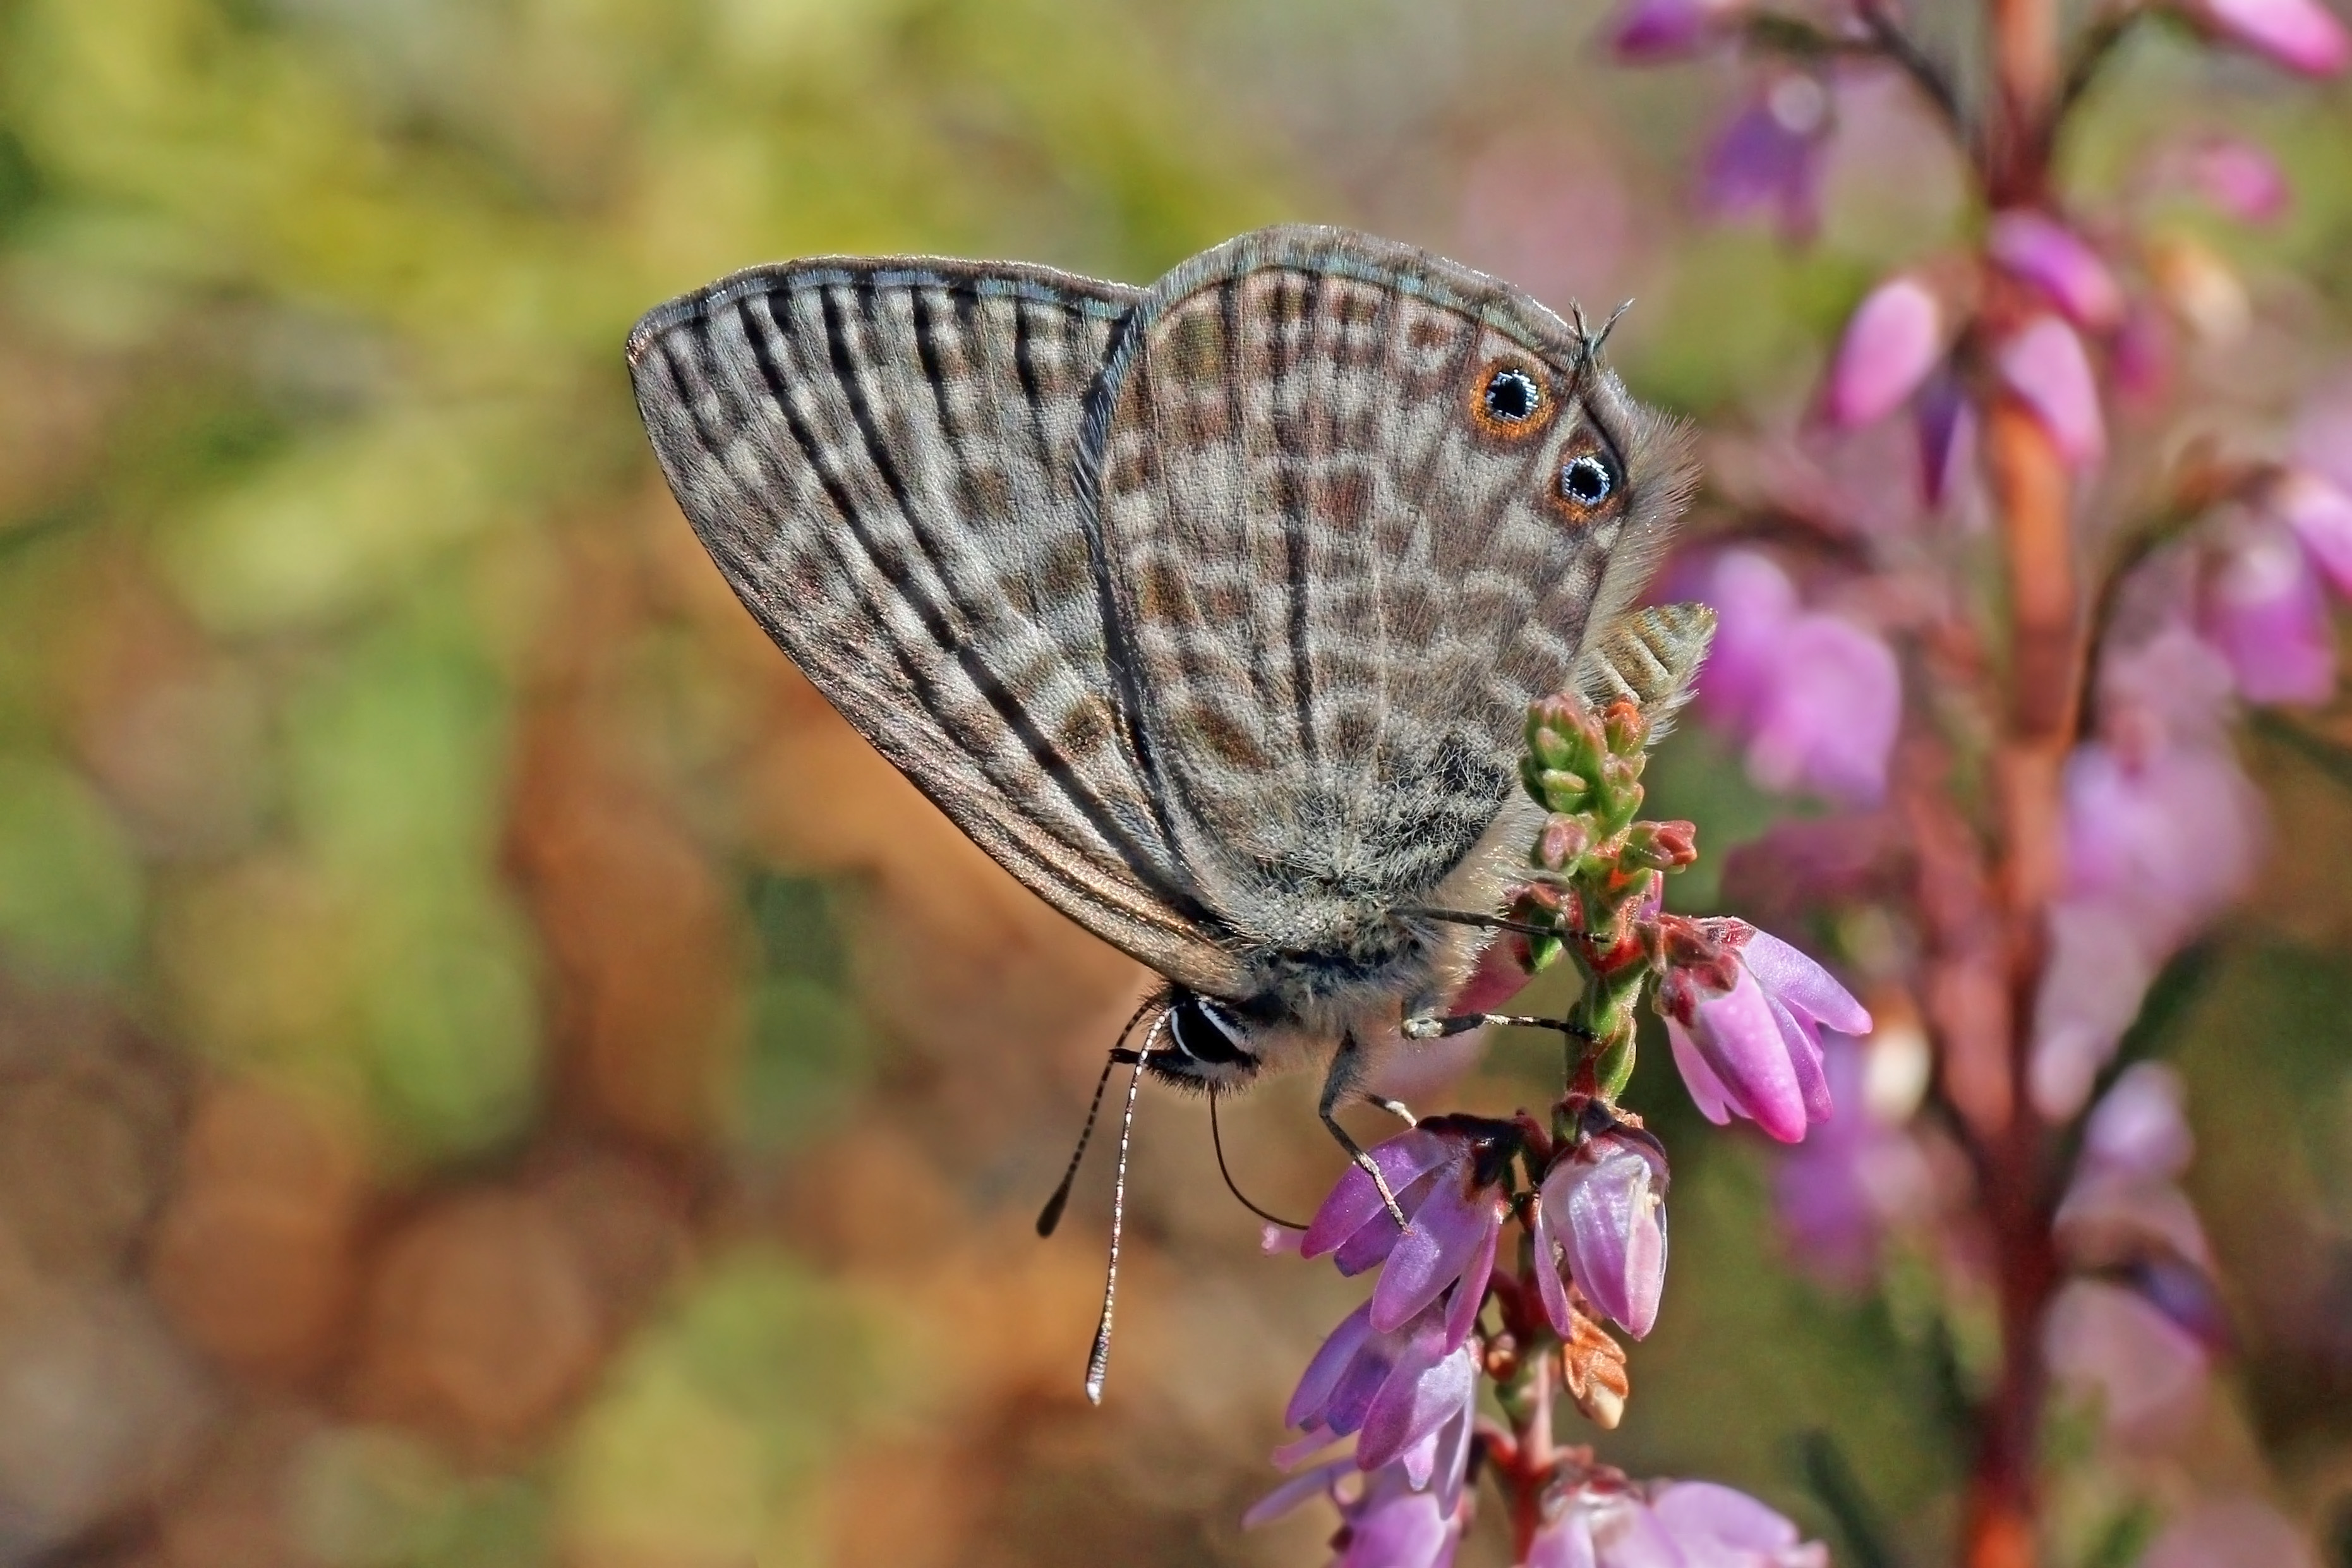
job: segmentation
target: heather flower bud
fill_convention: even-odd
[[[1649,725],[1635,704],[1622,699],[1611,703],[1601,715],[1601,729],[1607,749],[1616,758],[1639,760],[1647,743]]]
[[[2004,384],[2044,427],[2063,460],[2077,470],[2095,464],[2105,454],[2105,434],[2096,380],[2082,342],[2072,328],[2058,317],[2044,315],[2032,321],[2000,348],[1996,360]]]
[[[1735,1114],[1751,1117],[1765,1132],[1783,1142],[1800,1142],[1810,1121],[1827,1120],[1832,1110],[1818,1030],[1822,1025],[1845,1034],[1865,1035],[1872,1027],[1868,1012],[1821,966],[1786,943],[1737,920],[1691,921],[1667,916],[1662,922],[1668,969],[1657,996],[1677,1066],[1701,1111],[1719,1125]]]
[[[1873,423],[1898,407],[1921,385],[1942,355],[1945,329],[1941,301],[1925,283],[1910,276],[1898,276],[1882,283],[1864,299],[1848,323],[1831,366],[1825,397],[1826,413],[1836,425],[1851,427]]]
[[[1536,863],[1550,870],[1566,872],[1582,858],[1591,845],[1591,834],[1582,818],[1555,813],[1549,817],[1538,837],[1535,857]]]
[[[1990,256],[2006,271],[2036,288],[2078,326],[2096,332],[2111,330],[2121,322],[2125,309],[2124,293],[2104,259],[2073,228],[2044,214],[2030,210],[2014,210],[2000,214],[1991,224],[1986,246]]]
[[[1615,1128],[1585,1139],[1556,1162],[1540,1186],[1532,1226],[1539,1289],[1548,1314],[1564,1341],[1574,1341],[1575,1321],[1555,1259],[1563,1258],[1577,1287],[1598,1311],[1616,1321],[1636,1339],[1645,1337],[1654,1323],[1663,1289],[1667,1249],[1664,1200],[1669,1179],[1664,1153],[1654,1137],[1633,1128]]]
[[[1694,863],[1697,858],[1695,824],[1683,819],[1664,822],[1647,821],[1634,823],[1628,831],[1619,857],[1620,868],[1625,869],[1678,870]]]

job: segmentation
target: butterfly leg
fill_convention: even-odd
[[[1479,1013],[1441,1016],[1427,1016],[1405,1019],[1401,1030],[1407,1039],[1424,1040],[1455,1036],[1488,1025],[1555,1030],[1570,1037],[1590,1040],[1590,1031],[1569,1020],[1503,1014]]]
[[[1361,1056],[1352,1036],[1344,1037],[1328,1071],[1319,1098],[1318,1113],[1327,1129],[1358,1167],[1369,1175],[1401,1231],[1409,1224],[1400,1204],[1380,1166],[1337,1120],[1336,1111],[1357,1089],[1361,1068]],[[1375,1100],[1386,1109],[1400,1110],[1388,1102]]]

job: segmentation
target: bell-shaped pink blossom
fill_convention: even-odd
[[[1771,558],[1753,550],[1731,549],[1714,557],[1691,593],[1717,611],[1717,626],[1707,660],[1701,668],[1697,699],[1700,710],[1711,721],[1745,734],[1776,680],[1780,649],[1787,628],[1799,613],[1797,591],[1789,577]]]
[[[1828,1568],[1829,1556],[1822,1543],[1803,1541],[1795,1524],[1748,1495],[1714,1483],[1675,1480],[1634,1488],[1609,1471],[1548,1499],[1545,1515],[1525,1559],[1524,1568]]]
[[[1865,1095],[1864,1047],[1847,1036],[1826,1031],[1822,1037],[1825,1073],[1833,1102],[1843,1109],[1786,1156],[1774,1175],[1775,1211],[1793,1253],[1813,1274],[1841,1285],[1860,1286],[1869,1279],[1888,1227],[1925,1211],[1931,1196],[1931,1173],[1919,1147],[1901,1128],[1888,1124],[1874,1112]]]
[[[1445,1346],[1447,1330],[1441,1315],[1431,1310],[1387,1332],[1374,1328],[1368,1301],[1335,1328],[1305,1371],[1286,1410],[1285,1423],[1303,1435],[1277,1457],[1291,1463],[1347,1436],[1357,1437],[1355,1465],[1367,1471],[1402,1458],[1423,1471],[1418,1484],[1426,1484],[1429,1466],[1449,1458],[1448,1438],[1430,1447],[1429,1440],[1459,1426],[1458,1442],[1465,1444],[1477,1373],[1468,1345]]]
[[[1565,1340],[1573,1337],[1573,1320],[1556,1260],[1564,1257],[1570,1276],[1594,1308],[1640,1340],[1654,1326],[1668,1258],[1664,1200],[1669,1179],[1663,1148],[1646,1133],[1618,1128],[1585,1139],[1557,1160],[1540,1185],[1532,1230],[1539,1290],[1554,1327]]]
[[[1677,1066],[1701,1112],[1720,1126],[1734,1114],[1748,1117],[1775,1140],[1792,1143],[1803,1139],[1809,1121],[1826,1120],[1832,1110],[1819,1033],[1822,1026],[1860,1036],[1871,1028],[1870,1015],[1826,970],[1788,944],[1738,920],[1691,921],[1669,916],[1665,922],[1667,970],[1657,994]]]
[[[1768,82],[1760,95],[1733,117],[1717,134],[1705,159],[1703,195],[1708,209],[1720,216],[1734,217],[1759,213],[1769,216],[1782,233],[1793,238],[1809,237],[1818,226],[1822,177],[1833,118],[1829,87],[1811,73],[1787,72]]]
[[[2014,209],[1999,214],[1992,221],[1987,237],[1987,251],[1997,265],[2041,291],[2078,327],[2095,331],[2110,331],[2123,321],[2126,297],[2104,258],[2074,229],[2048,215],[2030,209]]]
[[[2165,1443],[2192,1431],[2205,1409],[2211,1363],[2203,1344],[2131,1289],[2102,1280],[2076,1279],[2062,1289],[2044,1322],[2044,1354],[2059,1384],[2097,1402],[2109,1432],[2126,1442],[2144,1447]]]
[[[2252,876],[2260,851],[2260,800],[2227,745],[2169,744],[2136,755],[2099,742],[2082,745],[2068,761],[2063,783],[2067,900],[2105,898],[2165,947],[2185,939],[2241,892]]]
[[[1609,21],[1605,30],[1616,57],[1629,63],[1655,63],[1691,56],[1722,37],[1726,25],[1748,9],[1748,0],[1628,0]]]
[[[1492,1269],[1507,1203],[1502,1186],[1479,1170],[1484,1144],[1461,1125],[1445,1119],[1431,1119],[1370,1151],[1409,1221],[1401,1233],[1370,1174],[1358,1165],[1348,1168],[1315,1215],[1301,1244],[1301,1255],[1310,1259],[1331,1252],[1343,1274],[1357,1274],[1378,1264],[1385,1266],[1367,1310],[1372,1329],[1396,1331],[1451,1290],[1445,1349],[1452,1350],[1467,1337]]]
[[[2308,558],[2339,595],[2352,598],[2352,497],[2334,482],[2309,469],[2294,468],[2281,478],[2268,501],[2268,510],[2285,524]]]
[[[2187,0],[2187,12],[2211,35],[2261,55],[2287,68],[2307,76],[2328,77],[2340,73],[2352,59],[2352,36],[2322,0]]]
[[[2203,618],[2205,633],[2231,665],[2242,697],[2254,704],[2319,704],[2329,699],[2335,688],[2336,655],[2333,628],[2320,584],[2294,535],[2282,527],[2250,529],[2224,558],[2208,585]]]
[[[1341,1526],[1333,1538],[1328,1568],[1446,1568],[1454,1562],[1468,1517],[1462,1489],[1415,1484],[1402,1463],[1393,1463],[1361,1476],[1345,1460],[1301,1473],[1270,1493],[1244,1516],[1244,1528],[1251,1530],[1286,1514],[1318,1493],[1328,1496],[1340,1512]]]
[[[1824,398],[1825,412],[1834,423],[1850,427],[1872,423],[1895,411],[1922,385],[1943,354],[1946,326],[1942,303],[1934,291],[1916,278],[1900,274],[1879,284],[1863,300],[1849,320],[1831,365]]]
[[[1886,770],[1902,716],[1901,676],[1894,655],[1882,639],[1838,616],[1808,613],[1790,624],[1778,647],[1776,679],[1754,715],[1748,752],[1748,770],[1759,783],[1775,791],[1806,790],[1855,804],[1874,803],[1884,794]]]
[[[2066,322],[2054,315],[2037,316],[1999,347],[1996,358],[2002,383],[2042,424],[2066,464],[2080,470],[2102,459],[2106,444],[2097,382],[2081,339]]]

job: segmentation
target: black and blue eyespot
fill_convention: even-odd
[[[1508,367],[1495,371],[1486,384],[1483,394],[1484,410],[1492,420],[1503,425],[1522,425],[1535,417],[1541,405],[1542,393],[1535,379],[1523,370]]]
[[[1573,507],[1587,511],[1598,509],[1614,494],[1619,485],[1618,474],[1607,458],[1600,453],[1585,452],[1571,457],[1563,463],[1559,479],[1561,499]]]

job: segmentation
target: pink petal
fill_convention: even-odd
[[[1703,1481],[1681,1481],[1666,1484],[1653,1496],[1651,1506],[1668,1531],[1685,1545],[1769,1554],[1796,1546],[1801,1537],[1795,1524],[1755,1499],[1728,1487]]]
[[[2077,469],[2094,465],[2104,457],[2105,436],[2096,380],[2082,342],[2071,327],[2055,316],[2040,316],[2000,347],[1998,361],[2002,379],[2011,392],[2029,407],[2049,433],[2065,461]]]
[[[2284,478],[2272,500],[2272,510],[2285,522],[2314,563],[2319,567],[2338,594],[2352,596],[2352,498],[2332,482],[2307,470],[2295,470]]]
[[[2219,136],[2207,139],[2182,153],[2179,164],[2189,184],[2218,209],[2249,222],[2272,222],[2284,215],[2292,201],[2292,191],[2276,161],[2266,150],[2242,140]]]
[[[1357,1464],[1360,1469],[1373,1470],[1399,1457],[1405,1449],[1438,1429],[1446,1418],[1459,1412],[1475,1393],[1476,1371],[1467,1346],[1445,1353],[1437,1349],[1443,1328],[1433,1322],[1424,1332],[1417,1332],[1369,1411],[1358,1440]]]
[[[1374,1218],[1385,1215],[1386,1205],[1372,1180],[1360,1166],[1351,1165],[1341,1176],[1311,1221],[1301,1247],[1302,1256],[1312,1259],[1332,1250]],[[1394,1192],[1401,1192],[1414,1180],[1460,1153],[1459,1142],[1416,1128],[1397,1135],[1374,1147],[1370,1153]]]
[[[1749,774],[1767,788],[1780,791],[1805,788],[1855,804],[1872,804],[1884,794],[1886,766],[1900,726],[1902,698],[1900,672],[1891,649],[1874,635],[1835,615],[1805,614],[1788,625],[1779,641],[1769,685],[1756,701],[1748,756]]]
[[[1987,252],[2000,267],[2044,292],[2077,326],[2104,332],[2121,323],[2125,309],[2124,294],[2104,259],[2075,231],[2043,213],[2018,208],[1997,216],[1989,229]]]
[[[1391,1252],[1371,1299],[1371,1325],[1381,1332],[1398,1329],[1432,1303],[1447,1284],[1459,1278],[1486,1234],[1499,1226],[1499,1200],[1493,1189],[1482,1187],[1467,1194],[1460,1179],[1441,1179],[1412,1217],[1410,1226]]]
[[[1810,1018],[1841,1033],[1854,1036],[1867,1035],[1874,1026],[1870,1014],[1833,975],[1805,953],[1769,933],[1757,929],[1739,949],[1741,962],[1765,988]]]
[[[1801,1141],[1808,1121],[1793,1065],[1770,1007],[1752,973],[1744,970],[1733,991],[1700,1003],[1690,1032],[1694,1043],[1718,1082],[1729,1091],[1733,1107],[1754,1119],[1764,1131],[1782,1142]]]
[[[1549,1204],[1541,1194],[1534,1207],[1532,1236],[1538,1291],[1551,1325],[1566,1340],[1573,1331],[1572,1312],[1560,1275],[1560,1241],[1549,1218]],[[1680,1026],[1669,1020],[1667,1026],[1679,1063],[1685,1048],[1680,1042]],[[1728,1120],[1727,1115],[1709,1112],[1711,1119],[1719,1124]],[[1544,1186],[1549,1190],[1552,1183],[1549,1177]]]
[[[1317,1413],[1327,1409],[1341,1379],[1360,1351],[1373,1335],[1370,1323],[1370,1302],[1361,1304],[1328,1336],[1304,1373],[1286,1409],[1285,1425],[1291,1427],[1303,1426]]]
[[[2317,0],[2200,0],[2197,11],[2211,31],[2299,73],[2320,78],[2336,75],[2352,61],[2352,37],[2336,16]]]
[[[2231,554],[2214,578],[2207,601],[2207,632],[2233,669],[2242,696],[2255,704],[2317,704],[2329,700],[2335,687],[2335,650],[2333,630],[2319,585],[2294,539],[2282,531],[2257,534]]]
[[[1901,405],[1925,380],[1941,357],[1944,330],[1942,305],[1935,294],[1915,278],[1898,276],[1880,284],[1863,300],[1847,325],[1830,371],[1825,406],[1832,420],[1849,427],[1875,422]]]
[[[1698,1050],[1685,1026],[1671,1017],[1665,1021],[1671,1051],[1680,1074],[1696,1107],[1709,1121],[1718,1126],[1727,1124],[1731,1118],[1731,1098]],[[1559,1325],[1563,1333],[1568,1331],[1564,1325]]]
[[[1739,0],[1630,0],[1609,23],[1607,29],[1612,47],[1620,59],[1631,63],[1654,63],[1685,57],[1699,50],[1715,38],[1719,22],[1745,8]]]
[[[1242,1526],[1244,1530],[1255,1529],[1286,1515],[1311,1498],[1328,1491],[1334,1482],[1355,1468],[1351,1458],[1341,1458],[1288,1479],[1251,1507],[1243,1516]]]

